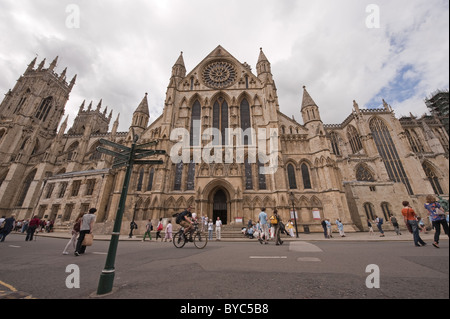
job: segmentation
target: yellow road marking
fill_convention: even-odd
[[[13,286],[3,282],[4,281],[0,281],[0,285],[1,285],[9,289],[14,292],[17,292],[17,289],[13,287]]]

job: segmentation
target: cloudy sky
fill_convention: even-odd
[[[66,113],[72,122],[83,100],[98,102],[102,98],[103,104],[113,110],[114,118],[120,113],[120,131],[128,130],[133,112],[147,91],[149,95],[151,122],[162,113],[166,90],[173,65],[183,50],[187,73],[194,68],[215,48],[220,44],[238,60],[250,64],[254,72],[261,46],[272,65],[272,71],[278,90],[281,111],[301,121],[300,109],[303,84],[320,107],[322,119],[326,124],[340,124],[351,112],[354,99],[363,108],[381,107],[383,98],[393,107],[398,117],[412,113],[419,116],[427,112],[423,100],[437,89],[449,89],[449,0],[317,0],[313,1],[295,0],[86,0],[0,0],[0,94],[6,93],[25,70],[30,61],[37,55],[39,63],[45,57],[49,63],[59,55],[58,74],[66,67],[69,81],[76,73],[78,78],[67,105]]]

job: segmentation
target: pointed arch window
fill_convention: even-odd
[[[32,182],[33,181],[36,174],[36,170],[34,170],[27,176],[23,183],[22,188],[22,189],[16,203],[16,206],[21,207],[23,204],[27,194]]]
[[[142,190],[142,189],[144,174],[144,168],[141,168],[139,172],[138,182],[137,185],[137,189],[135,190],[140,191]]]
[[[405,130],[406,135],[409,142],[414,153],[424,152],[424,148],[417,135],[415,131]]]
[[[186,189],[189,190],[194,190],[195,184],[195,165],[196,165],[193,160],[191,160],[188,167],[188,172]]]
[[[288,178],[289,182],[289,188],[292,189],[297,189],[297,184],[296,180],[295,169],[294,165],[290,164],[287,167]]]
[[[182,181],[183,169],[184,165],[183,162],[180,162],[175,165],[175,177],[174,186],[174,190],[181,190]]]
[[[392,215],[390,205],[388,202],[382,202],[381,204],[381,208],[383,212],[384,217],[386,221],[390,220],[390,216]]]
[[[246,189],[248,190],[252,190],[253,188],[253,178],[252,169],[252,165],[253,164],[249,163],[248,157],[246,158],[245,159],[245,175]]]
[[[227,137],[225,133],[225,131],[228,127],[228,115],[229,111],[228,109],[228,105],[226,101],[223,97],[219,97],[217,101],[214,103],[213,108],[213,127],[217,129],[221,132],[222,138],[222,145],[226,145],[227,143]],[[221,141],[215,141],[214,140],[213,145],[219,145]]]
[[[36,113],[35,116],[37,118],[40,120],[42,120],[45,122],[51,108],[53,97],[50,96],[43,100]]]
[[[152,167],[150,171],[147,187],[147,191],[152,191],[153,185],[154,175],[155,169]]]
[[[439,179],[435,173],[434,169],[427,163],[426,162],[422,164],[422,166],[429,181],[433,189],[434,193],[439,195],[444,194],[444,193],[441,186],[439,182]]]
[[[243,99],[240,105],[241,128],[244,133],[247,129],[251,128],[251,124],[250,107],[248,102],[247,99]],[[243,145],[247,145],[252,144],[251,135],[252,134],[248,135],[244,135],[243,138],[243,142],[242,140]]]
[[[375,212],[374,207],[372,203],[365,203],[364,206],[365,211],[367,219],[371,221],[375,220]]]
[[[199,146],[200,144],[200,137],[201,128],[199,124],[201,120],[201,106],[199,101],[197,99],[194,104],[192,108],[191,120],[190,137],[190,146]]]
[[[412,195],[414,194],[408,178],[405,171],[397,151],[394,143],[392,139],[387,126],[380,118],[375,118],[370,121],[369,125],[371,130],[374,141],[377,147],[379,153],[382,158],[384,163],[390,179],[395,182],[400,182],[404,184],[409,194]]]
[[[336,156],[340,156],[341,155],[339,147],[339,140],[338,136],[336,132],[331,132],[330,135],[330,139],[333,152]]]
[[[357,132],[356,128],[350,125],[347,130],[347,137],[349,141],[352,151],[353,155],[354,154],[358,152],[363,148],[358,131]]]
[[[363,165],[359,165],[356,170],[356,180],[359,181],[374,182],[375,180],[374,176],[372,174],[369,170],[368,168]]]
[[[302,174],[303,182],[304,189],[310,189],[312,188],[311,183],[310,175],[309,171],[309,167],[304,162],[301,166],[301,170]]]
[[[266,175],[262,173],[264,170],[265,164],[258,160],[258,175],[259,189],[261,190],[265,190],[267,189],[266,176]]]

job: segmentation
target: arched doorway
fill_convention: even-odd
[[[220,189],[214,194],[213,201],[213,221],[217,220],[218,216],[224,225],[228,224],[227,216],[228,218],[228,214],[227,207],[228,209],[227,201],[227,197],[225,192],[221,189]]]

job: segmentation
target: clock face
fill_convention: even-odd
[[[236,71],[234,67],[231,63],[224,61],[216,61],[208,64],[203,71],[203,80],[206,85],[211,88],[222,89],[231,86],[236,80]]]

